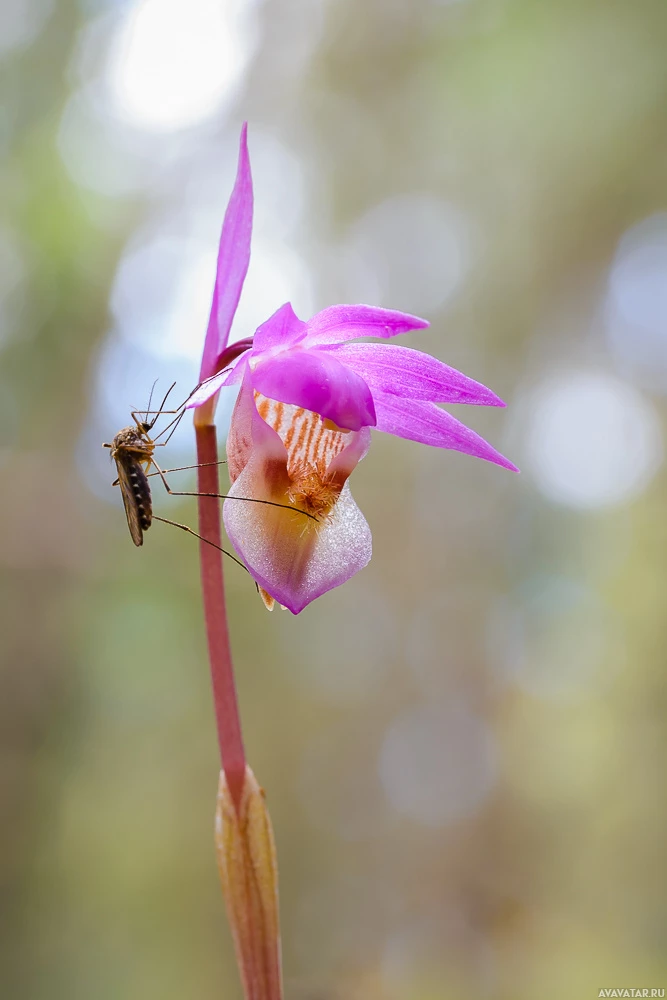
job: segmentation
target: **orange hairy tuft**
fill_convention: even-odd
[[[337,501],[342,487],[332,479],[324,470],[320,462],[317,467],[307,463],[298,466],[291,472],[292,484],[289,490],[289,499],[302,509],[316,516],[322,516],[328,513]]]

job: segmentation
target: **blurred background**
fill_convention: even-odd
[[[279,851],[287,996],[293,1000],[580,1000],[609,987],[667,987],[665,596],[667,592],[667,478],[663,461],[667,382],[667,11],[664,0],[312,0],[2,0],[0,7],[0,638],[0,886],[3,920],[0,993],[9,1000],[238,1000],[240,994],[214,861],[211,833],[218,766],[200,600],[196,541],[157,523],[140,551],[130,541],[105,442],[143,405],[156,378],[183,398],[196,382],[213,281],[217,238],[235,170],[240,123],[248,118],[256,201],[253,259],[232,337],[245,337],[287,299],[304,318],[331,303],[365,301],[427,316],[432,328],[404,339],[497,390],[508,409],[455,411],[522,467],[522,474],[378,434],[351,486],[374,534],[374,558],[368,569],[297,616],[266,612],[244,573],[227,567],[233,640],[249,759],[269,798]],[[193,428],[185,420],[167,450],[169,467],[194,461]],[[195,508],[155,492],[156,512],[195,525]],[[224,399],[218,418],[223,432],[233,400]]]

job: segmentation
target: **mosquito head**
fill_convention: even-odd
[[[154,443],[144,429],[144,425],[138,422],[134,425],[124,428],[116,434],[111,444],[111,455],[116,461],[119,455],[130,455],[139,461],[146,461],[151,458],[154,448]]]

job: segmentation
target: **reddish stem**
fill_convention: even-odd
[[[215,714],[222,765],[231,797],[238,809],[245,778],[246,761],[243,743],[227,621],[222,561],[222,554],[211,545],[200,541],[201,575]],[[198,489],[200,493],[220,493],[217,463],[218,459],[216,425],[195,421],[198,463]],[[221,546],[220,500],[200,495],[198,499],[199,533],[217,546]]]

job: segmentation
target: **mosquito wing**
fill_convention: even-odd
[[[115,456],[118,475],[118,482],[123,500],[128,526],[134,544],[140,547],[143,543],[143,532],[150,527],[152,516],[152,506],[150,489],[146,476],[142,467],[132,456],[120,454]]]

